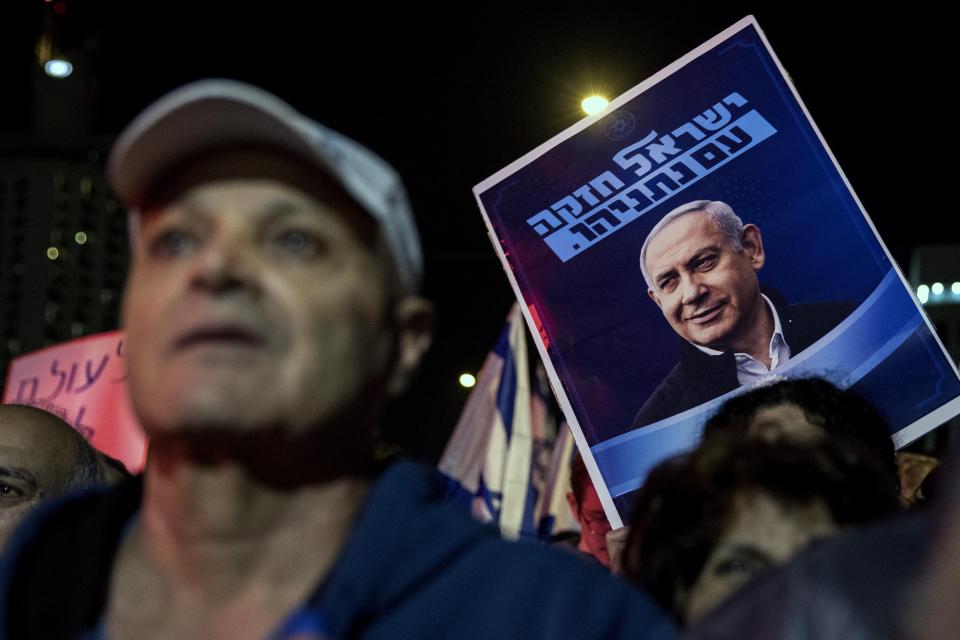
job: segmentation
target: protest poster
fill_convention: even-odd
[[[862,394],[879,408],[891,424],[894,443],[903,446],[960,412],[960,382],[956,369],[754,19],[747,17],[615,100],[602,115],[586,118],[476,186],[474,192],[492,239],[548,371],[551,383],[614,527],[628,515],[631,498],[653,465],[696,444],[706,418],[728,397],[776,379],[819,376]],[[769,350],[752,363],[734,354],[761,333]],[[656,227],[665,216],[687,205],[699,214],[675,217]]]
[[[20,356],[12,362],[8,370],[3,395],[3,402],[34,405],[57,414],[75,428],[97,449],[122,461],[132,473],[139,473],[145,465],[147,441],[133,415],[127,395],[122,332],[116,331],[84,337]]]

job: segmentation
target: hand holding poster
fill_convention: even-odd
[[[852,387],[878,406],[893,427],[894,442],[903,445],[960,412],[960,383],[956,371],[753,18],[747,18],[612,102],[605,115],[583,120],[473,189],[567,417],[614,527],[629,510],[630,498],[654,463],[696,444],[704,422],[724,399],[756,385],[783,378],[821,376],[844,388]]]

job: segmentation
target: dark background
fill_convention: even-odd
[[[149,101],[187,81],[210,76],[238,78],[273,91],[312,117],[374,148],[404,175],[422,231],[426,254],[426,292],[438,305],[435,346],[415,387],[384,427],[389,438],[418,457],[437,457],[467,395],[455,382],[460,371],[477,371],[498,333],[513,296],[492,249],[470,190],[473,185],[580,119],[579,100],[592,90],[618,95],[749,13],[754,13],[896,260],[904,266],[916,244],[957,242],[952,207],[938,192],[952,183],[952,162],[939,160],[953,148],[954,103],[945,96],[954,79],[952,19],[922,9],[838,15],[834,5],[811,5],[773,12],[745,4],[642,3],[444,4],[432,9],[398,5],[261,2],[97,2],[68,0],[59,25],[64,49],[83,52],[92,96],[88,105],[90,133],[112,136]],[[12,0],[0,7],[0,137],[29,133],[36,105],[31,92],[36,46],[45,8],[43,0]]]

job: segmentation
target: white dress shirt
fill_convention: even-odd
[[[773,370],[789,361],[791,356],[791,351],[783,336],[781,323],[775,307],[768,297],[761,294],[772,314],[774,325],[774,329],[769,346],[769,356],[772,364],[769,369],[760,361],[745,353],[734,353],[737,369],[737,377],[741,386],[756,386],[776,377],[771,374]],[[725,352],[691,343],[702,352],[712,356],[721,356]]]

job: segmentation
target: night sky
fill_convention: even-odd
[[[437,458],[467,393],[455,383],[460,371],[476,371],[498,333],[513,298],[470,191],[472,186],[578,120],[580,98],[594,90],[615,97],[751,12],[755,15],[895,259],[906,268],[914,245],[958,243],[950,196],[941,196],[944,186],[953,183],[949,156],[955,137],[954,101],[945,96],[954,83],[955,38],[950,19],[930,13],[832,14],[838,3],[770,12],[748,5],[666,3],[663,10],[641,2],[520,5],[445,3],[432,10],[392,5],[260,2],[251,10],[237,2],[180,3],[67,1],[62,21],[64,48],[87,51],[100,96],[91,130],[111,136],[151,100],[182,83],[205,77],[230,77],[254,83],[278,94],[311,117],[368,145],[394,164],[405,178],[425,242],[427,295],[437,303],[436,344],[414,389],[386,425],[387,436],[418,457]],[[0,133],[29,131],[34,51],[44,0],[12,0],[0,8]]]

